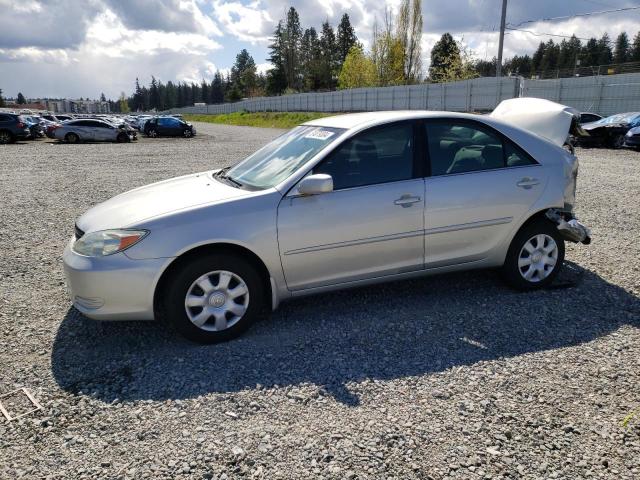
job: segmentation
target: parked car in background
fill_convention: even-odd
[[[195,135],[196,131],[192,124],[172,116],[164,116],[160,117],[155,117],[147,121],[144,127],[144,133],[148,136],[154,138],[160,136],[174,136],[191,137]]]
[[[31,131],[27,122],[21,115],[13,113],[0,112],[0,144],[12,143],[20,139],[28,139],[31,135]]]
[[[581,125],[584,124],[594,122],[602,119],[603,117],[602,116],[595,113],[587,112],[584,112],[580,113],[580,118],[579,122]]]
[[[153,116],[149,115],[142,115],[137,117],[136,124],[134,127],[137,128],[142,134],[144,131],[144,127],[147,121],[153,118]]]
[[[104,141],[127,142],[133,139],[131,134],[123,127],[116,126],[102,120],[90,119],[78,119],[66,122],[62,124],[57,128],[53,130],[53,134],[56,139],[70,143],[76,143],[84,141]]]
[[[585,147],[601,147],[620,148],[624,146],[627,132],[631,129],[640,126],[640,112],[628,112],[614,115],[601,119],[597,121],[581,125],[582,129],[589,135],[577,137],[577,145]]]
[[[91,208],[76,221],[75,233],[63,253],[64,268],[74,305],[89,318],[109,320],[150,320],[161,316],[174,324],[178,331],[192,340],[206,343],[227,340],[246,330],[265,307],[275,309],[283,299],[416,276],[480,268],[500,267],[506,280],[517,289],[539,289],[549,285],[563,266],[565,240],[590,243],[590,232],[573,217],[579,160],[561,148],[575,118],[567,108],[544,100],[516,99],[488,115],[417,111],[370,112],[322,118],[302,124],[277,138],[235,166],[175,178],[132,190]]]
[[[30,139],[40,138],[44,136],[44,132],[42,124],[42,118],[38,116],[32,115],[23,115],[23,117],[27,123],[31,132]]]

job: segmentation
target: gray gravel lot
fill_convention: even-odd
[[[640,152],[580,149],[579,217],[593,229],[593,245],[567,247],[568,279],[582,279],[576,287],[521,294],[505,288],[494,272],[476,272],[421,279],[313,297],[287,303],[235,342],[206,347],[186,342],[152,322],[96,323],[71,310],[65,291],[60,254],[72,234],[74,219],[89,207],[127,189],[169,177],[226,165],[243,157],[277,134],[278,130],[200,125],[195,139],[145,139],[129,144],[65,145],[42,140],[0,147],[0,394],[25,385],[43,405],[43,410],[11,423],[0,417],[0,478],[245,478],[528,479],[640,479],[640,418],[624,429],[621,422],[640,402]]]

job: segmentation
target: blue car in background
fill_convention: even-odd
[[[588,123],[581,125],[582,129],[589,135],[583,135],[576,139],[579,146],[588,147],[600,147],[621,148],[629,144],[627,135],[630,130],[640,127],[640,112],[629,112],[606,117],[594,122]]]

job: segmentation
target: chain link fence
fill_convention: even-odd
[[[485,112],[493,110],[502,100],[518,97],[534,97],[547,99],[585,111],[608,115],[621,112],[640,111],[640,72],[615,75],[553,79],[545,80],[530,80],[519,77],[490,77],[447,83],[404,86],[353,89],[330,92],[293,94],[274,97],[258,97],[230,103],[179,108],[169,110],[163,113],[198,114],[220,114],[238,112],[288,111],[349,112],[391,110],[426,110],[468,112]]]

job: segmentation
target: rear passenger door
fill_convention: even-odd
[[[78,120],[69,125],[69,131],[75,133],[79,136],[82,141],[91,141],[95,140],[93,129],[91,127],[91,121],[87,120]]]
[[[502,135],[482,123],[468,120],[452,119],[426,122],[427,152],[430,174],[425,183],[425,266],[431,268],[473,262],[486,258],[496,251],[512,230],[513,224],[526,214],[543,192],[547,180],[545,169],[519,147]]]
[[[97,121],[90,121],[91,129],[93,136],[94,140],[100,141],[104,141],[113,139],[113,129],[107,124],[103,122]]]

